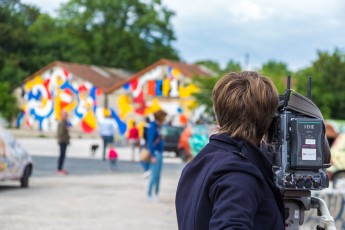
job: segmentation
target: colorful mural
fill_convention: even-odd
[[[127,84],[123,86],[123,89],[131,93],[132,98],[132,102],[129,97],[124,98],[120,98],[118,102],[122,117],[125,117],[127,113],[134,111],[142,116],[146,116],[160,109],[165,109],[159,101],[159,98],[168,98],[187,99],[194,93],[198,91],[198,89],[195,85],[191,83],[184,85],[181,84],[181,80],[186,77],[181,74],[179,70],[168,66],[159,66],[147,72],[138,78],[133,80]],[[196,104],[194,100],[179,100],[175,106],[175,111],[170,111],[170,115],[177,115],[179,118],[179,122],[183,125],[188,122],[188,117],[187,113],[191,108],[195,108]],[[153,98],[149,104],[148,102],[148,97]]]
[[[104,96],[103,92],[92,84],[77,77],[60,67],[54,67],[49,70],[44,72],[40,75],[36,76],[25,83],[22,88],[22,99],[21,112],[17,120],[17,127],[25,126],[34,128],[38,126],[41,131],[55,130],[62,110],[69,112],[70,126],[75,127],[79,126],[85,133],[94,132],[97,128],[97,123],[104,118],[104,109],[98,102],[100,97]],[[183,84],[183,76],[180,71],[169,66],[159,66],[124,85],[122,95],[117,95],[117,104],[109,104],[109,112],[117,123],[120,134],[125,134],[129,123],[136,118],[146,116],[160,109],[168,110],[169,115],[178,116],[178,120],[182,125],[188,122],[188,113],[195,103],[193,100],[188,99],[192,93],[197,92],[198,88],[192,84]],[[173,98],[178,99],[171,103],[161,102],[160,98]],[[116,97],[112,94],[107,97]],[[140,127],[144,124],[138,123]]]
[[[37,76],[25,83],[22,89],[23,91],[22,95],[24,102],[21,108],[21,112],[17,120],[17,126],[20,127],[24,122],[27,127],[32,127],[36,121],[38,122],[40,131],[55,129],[62,110],[67,111],[70,115],[70,125],[73,126],[81,125],[83,131],[87,133],[94,131],[97,125],[95,114],[98,108],[97,99],[102,93],[102,92],[90,83],[85,81],[79,84],[75,81],[73,81],[74,76],[66,70],[57,67],[45,72],[41,76]]]

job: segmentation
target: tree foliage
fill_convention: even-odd
[[[32,71],[30,63],[30,57],[31,51],[34,45],[31,41],[27,31],[29,27],[35,20],[39,14],[39,10],[34,7],[22,4],[21,4],[19,0],[2,0],[0,3],[0,80],[8,82],[12,85],[18,84],[20,81]]]
[[[296,86],[297,90],[306,94],[308,77],[312,76],[312,99],[321,110],[325,118],[341,119],[345,119],[345,70],[345,54],[336,48],[332,54],[325,51],[318,51],[318,59],[313,62],[312,66],[301,70],[296,73]]]
[[[171,23],[171,19],[174,14],[171,10],[167,9],[159,0],[153,0],[144,2],[137,0],[119,0],[115,1],[111,0],[71,0],[60,9],[59,18],[63,26],[71,35],[88,44],[88,53],[91,63],[98,65],[112,66],[135,70],[139,70],[149,65],[163,57],[171,59],[178,60],[177,52],[172,48],[172,43],[175,39],[174,32]]]
[[[17,100],[15,96],[13,94],[12,96],[11,89],[9,83],[0,83],[0,99],[1,97],[0,104],[0,115],[8,121],[9,121],[13,118],[18,115],[19,111],[17,104]]]
[[[224,68],[221,68],[219,64],[215,61],[211,60],[202,60],[197,62],[194,64],[201,65],[202,65],[208,68],[215,73],[214,74],[213,76],[207,77],[195,76],[193,79],[194,83],[196,84],[199,89],[199,92],[193,94],[193,96],[200,105],[205,105],[206,107],[206,112],[210,114],[214,113],[213,112],[213,106],[212,97],[211,97],[214,86],[219,79],[224,75],[230,72],[239,71],[241,71],[241,65],[237,62],[233,60],[229,60]]]
[[[261,73],[268,77],[273,81],[276,86],[279,93],[279,94],[283,94],[286,90],[286,86],[287,76],[292,74],[290,73],[292,73],[288,68],[286,64],[282,62],[271,60],[268,61],[262,65],[261,70],[260,68]]]
[[[17,111],[15,102],[10,99],[5,99],[9,92],[8,87],[12,88],[20,84],[23,79],[53,61],[57,60],[122,68],[134,71],[141,70],[161,58],[179,60],[178,52],[174,49],[173,44],[176,38],[171,22],[175,12],[170,10],[159,0],[70,0],[61,7],[56,17],[41,13],[39,9],[33,6],[23,3],[19,0],[0,0],[0,78],[2,94],[0,113],[7,118],[12,117]],[[266,62],[258,70],[273,80],[280,93],[284,93],[286,85],[286,76],[292,75],[293,88],[300,93],[306,93],[307,77],[312,76],[312,88],[313,100],[320,108],[326,118],[345,119],[345,54],[336,48],[333,53],[322,51],[317,52],[318,56],[311,66],[293,73],[288,68],[285,63],[272,60]],[[207,105],[208,111],[212,110],[211,92],[218,79],[225,74],[232,71],[239,71],[243,68],[239,63],[233,60],[229,60],[224,67],[214,60],[206,59],[196,63],[206,66],[214,72],[214,76],[207,78],[195,77],[194,80],[201,90],[195,96],[199,103]]]

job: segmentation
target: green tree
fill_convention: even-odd
[[[229,60],[226,65],[224,69],[221,71],[225,74],[229,72],[237,72],[242,70],[242,68],[239,62],[237,62],[233,60]]]
[[[0,116],[7,120],[10,123],[12,119],[18,115],[19,111],[16,97],[12,95],[11,90],[9,83],[0,83],[0,99],[1,97],[0,104]]]
[[[178,56],[172,45],[175,38],[171,23],[171,19],[174,13],[165,7],[160,0],[151,0],[143,2],[139,0],[119,0],[115,1],[111,0],[70,0],[60,9],[59,17],[63,26],[70,32],[71,36],[76,36],[79,40],[83,40],[88,44],[89,50],[88,56],[91,58],[91,63],[98,65],[112,66],[135,70],[139,70],[145,67],[163,57],[178,60]]]
[[[197,65],[201,65],[206,67],[212,71],[213,71],[218,74],[219,73],[222,71],[220,67],[219,63],[213,60],[201,60],[194,63]]]
[[[34,44],[31,42],[30,37],[27,32],[27,28],[33,23],[39,14],[39,10],[35,7],[23,4],[18,0],[1,0],[0,3],[0,78],[1,82],[9,82],[12,87],[17,84],[32,71],[30,63],[30,55]]]
[[[206,113],[212,114],[213,112],[213,106],[212,97],[211,97],[213,89],[216,83],[221,77],[222,76],[214,76],[206,77],[202,76],[197,76],[193,78],[194,85],[195,83],[198,88],[199,88],[199,92],[193,94],[193,96],[199,105],[205,105],[206,107]]]
[[[290,73],[292,73],[288,68],[286,64],[282,62],[271,60],[270,60],[265,63],[262,66],[260,70],[265,76],[270,77],[276,86],[278,91],[280,94],[284,94],[284,93],[286,89],[286,84],[287,76],[292,74]]]
[[[32,49],[31,57],[31,61],[34,66],[36,70],[41,68],[51,62],[58,60],[87,64],[91,64],[90,58],[88,54],[89,50],[86,41],[74,36],[68,30],[64,28],[58,20],[53,18],[46,14],[41,14],[29,28],[28,32],[32,41],[35,45]]]
[[[210,114],[214,113],[213,112],[213,106],[212,97],[211,97],[213,89],[216,83],[223,75],[228,73],[230,72],[234,72],[241,71],[241,65],[235,61],[233,60],[229,60],[226,65],[225,68],[221,68],[219,64],[215,61],[209,60],[202,60],[204,61],[199,61],[194,64],[196,64],[205,66],[211,70],[215,72],[214,76],[205,77],[203,76],[197,76],[193,78],[193,82],[197,85],[200,90],[198,93],[193,94],[193,96],[196,100],[199,105],[205,105],[206,107],[206,112]]]
[[[301,70],[296,73],[297,84],[296,85],[298,91],[303,92],[306,96],[308,76],[312,76],[312,99],[318,107],[319,107],[325,118],[341,119],[345,119],[345,70],[345,54],[338,49],[335,49],[334,53],[329,53],[326,51],[317,51],[318,59],[313,62],[312,66]]]

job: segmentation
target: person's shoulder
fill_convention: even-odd
[[[257,173],[257,169],[247,158],[245,153],[237,149],[233,146],[228,146],[228,148],[221,146],[213,145],[212,141],[206,145],[196,156],[193,160],[195,160],[194,164],[209,165],[209,170],[220,172],[218,171],[226,172],[235,171],[250,172]]]

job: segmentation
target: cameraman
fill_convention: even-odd
[[[273,182],[272,163],[259,149],[260,142],[267,130],[277,109],[278,103],[278,96],[277,91],[272,81],[256,72],[246,71],[237,73],[233,72],[228,74],[218,81],[213,90],[212,96],[215,114],[219,128],[218,132],[210,137],[210,141],[190,163],[183,170],[178,186],[176,196],[176,208],[179,230],[198,230],[209,229],[213,230],[226,229],[254,229],[273,230],[284,229],[284,205],[279,191],[275,186]]]

